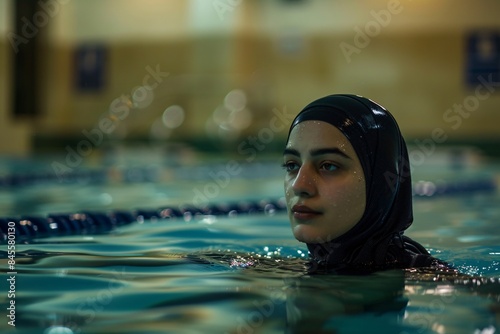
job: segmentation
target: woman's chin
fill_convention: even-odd
[[[310,225],[306,225],[300,224],[302,225],[297,225],[293,227],[293,232],[294,236],[298,241],[309,244],[319,244],[327,242],[331,240],[331,238],[329,238],[315,228]]]

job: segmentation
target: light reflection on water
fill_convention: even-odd
[[[307,333],[321,329],[325,332],[352,333],[380,332],[386,333],[492,333],[498,330],[500,287],[498,280],[498,266],[499,238],[495,224],[498,220],[498,211],[484,213],[479,203],[491,207],[498,195],[467,201],[475,211],[463,209],[460,198],[415,203],[416,223],[407,233],[428,246],[435,255],[458,266],[464,274],[482,275],[483,280],[419,271],[388,271],[366,276],[308,275],[305,271],[305,247],[292,238],[286,215],[269,216],[259,215],[216,219],[207,224],[201,220],[189,222],[170,220],[124,226],[107,235],[59,237],[18,246],[16,289],[16,330],[21,333],[204,333]],[[489,237],[465,242],[459,237],[472,233]],[[469,222],[479,217],[483,223],[479,229]],[[0,325],[1,332],[11,329],[4,320]],[[452,217],[443,204],[454,210]],[[461,221],[461,211],[468,212]],[[2,259],[2,268],[6,268],[6,260]]]

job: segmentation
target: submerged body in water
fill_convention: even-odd
[[[20,333],[32,333],[34,328],[66,327],[75,332],[114,332],[127,333],[148,332],[153,333],[199,331],[210,333],[240,332],[265,333],[308,333],[315,330],[330,333],[366,332],[367,325],[374,333],[476,333],[494,333],[488,330],[498,328],[500,282],[496,279],[464,275],[455,271],[418,268],[414,269],[393,269],[362,275],[335,275],[308,272],[309,260],[297,257],[228,251],[203,251],[188,253],[169,253],[159,249],[134,255],[121,252],[106,255],[81,252],[23,252],[19,254],[18,269],[17,328]]]
[[[367,326],[358,321],[366,321],[377,327],[368,329],[372,333],[469,333],[494,333],[500,323],[500,279],[467,275],[447,266],[381,270],[374,272],[342,274],[323,266],[320,271],[310,259],[287,257],[263,256],[256,254],[239,254],[232,252],[213,252],[188,256],[192,261],[208,266],[221,265],[240,273],[247,278],[262,278],[282,281],[283,285],[272,293],[269,300],[261,302],[261,309],[274,310],[280,306],[284,315],[287,333],[307,333],[314,329],[326,333],[367,331]],[[468,330],[450,314],[450,310],[467,304],[472,301],[477,306],[474,310],[463,315],[462,321],[468,322]],[[479,304],[480,297],[487,301]]]

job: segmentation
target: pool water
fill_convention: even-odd
[[[0,326],[1,333],[246,333],[498,333],[500,329],[500,272],[499,193],[490,191],[428,198],[416,198],[414,202],[415,223],[406,233],[425,245],[433,255],[453,264],[462,274],[456,275],[418,270],[386,271],[364,276],[310,275],[306,272],[307,248],[292,237],[286,213],[277,212],[230,216],[200,216],[190,219],[146,220],[121,227],[105,234],[64,236],[37,239],[29,242],[16,244],[15,283],[15,328],[8,324],[8,317],[3,316]],[[168,203],[190,203],[210,180],[194,177],[186,177],[172,182],[151,182],[64,184],[39,184],[0,191],[3,217],[19,214],[42,215],[52,212],[75,212],[88,209],[96,210],[129,209],[141,207],[158,208]],[[282,183],[279,173],[272,169],[262,177],[235,178],[208,200],[216,201],[281,197]],[[4,278],[1,283],[0,307],[5,311],[12,299],[8,298],[9,282]],[[8,259],[5,254],[0,260],[3,276],[8,278]],[[485,166],[479,172],[486,175],[497,167]],[[437,172],[420,170],[421,175],[437,176]]]

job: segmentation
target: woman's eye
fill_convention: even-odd
[[[288,172],[290,172],[298,170],[299,167],[298,164],[297,164],[293,162],[288,162],[283,164],[283,168]]]
[[[338,168],[339,167],[335,165],[330,163],[325,163],[321,165],[321,169],[326,171],[333,172],[331,171],[336,171]]]

